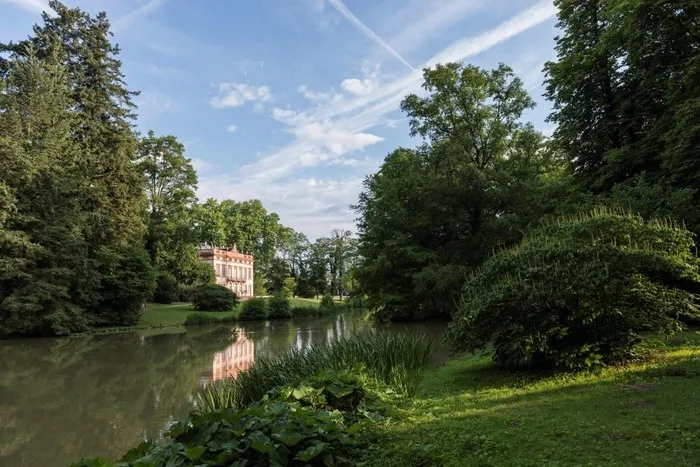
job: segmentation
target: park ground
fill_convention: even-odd
[[[669,341],[651,340],[646,343],[648,356],[629,366],[571,375],[555,375],[509,372],[495,368],[487,357],[469,356],[455,359],[426,373],[415,398],[393,410],[391,422],[380,430],[367,453],[368,465],[395,466],[552,466],[571,465],[616,466],[700,465],[700,332],[686,332]]]

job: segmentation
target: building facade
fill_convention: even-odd
[[[253,297],[254,273],[254,256],[238,252],[235,245],[230,248],[218,248],[207,246],[200,247],[199,254],[199,259],[207,263],[214,269],[216,277],[216,283],[227,288],[235,293],[240,298],[249,298]]]

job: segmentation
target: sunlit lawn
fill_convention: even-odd
[[[507,372],[496,369],[484,357],[463,357],[428,372],[415,399],[395,410],[393,423],[380,430],[379,438],[367,453],[368,464],[386,466],[521,466],[602,465],[659,466],[700,465],[700,333],[685,333],[681,338],[662,347],[652,360],[620,369],[612,368],[593,374],[554,376]]]
[[[139,323],[140,326],[178,326],[183,324],[189,314],[196,311],[191,303],[176,303],[165,305],[152,303],[147,305],[146,311],[141,316]],[[320,300],[314,299],[292,298],[290,301],[292,307],[299,306],[318,306]],[[203,312],[206,314],[210,314],[219,318],[224,318],[233,316],[237,317],[241,310],[241,303],[231,312]]]

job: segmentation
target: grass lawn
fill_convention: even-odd
[[[175,303],[167,305],[151,303],[147,305],[145,313],[142,314],[139,322],[139,326],[153,327],[168,326],[182,326],[189,314],[197,312],[190,303]],[[292,307],[301,306],[318,306],[321,300],[298,298],[292,298],[290,301]],[[240,304],[230,312],[203,312],[220,318],[233,316],[237,317],[240,313],[242,304]]]
[[[507,372],[495,368],[485,357],[465,357],[454,360],[427,373],[415,398],[394,410],[393,422],[379,431],[379,438],[367,452],[368,465],[395,466],[517,466],[605,465],[662,466],[700,465],[700,333],[684,333],[669,343],[656,343],[658,349],[649,361],[622,368],[609,368],[599,372],[564,376]]]

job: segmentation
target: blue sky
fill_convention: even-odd
[[[421,93],[421,68],[442,62],[461,61],[492,68],[500,62],[508,63],[524,81],[539,106],[525,117],[546,133],[552,129],[544,120],[551,107],[542,97],[542,65],[554,57],[555,13],[551,0],[183,0],[65,0],[67,4],[93,12],[106,11],[114,27],[128,86],[142,93],[137,99],[140,131],[177,135],[199,172],[199,198],[261,199],[267,208],[278,213],[283,223],[307,234],[311,239],[329,234],[332,228],[354,229],[354,215],[348,206],[356,201],[365,176],[376,171],[386,154],[398,146],[414,146],[420,142],[409,137],[407,121],[397,107],[406,93]],[[0,41],[25,38],[49,0],[0,0]]]

